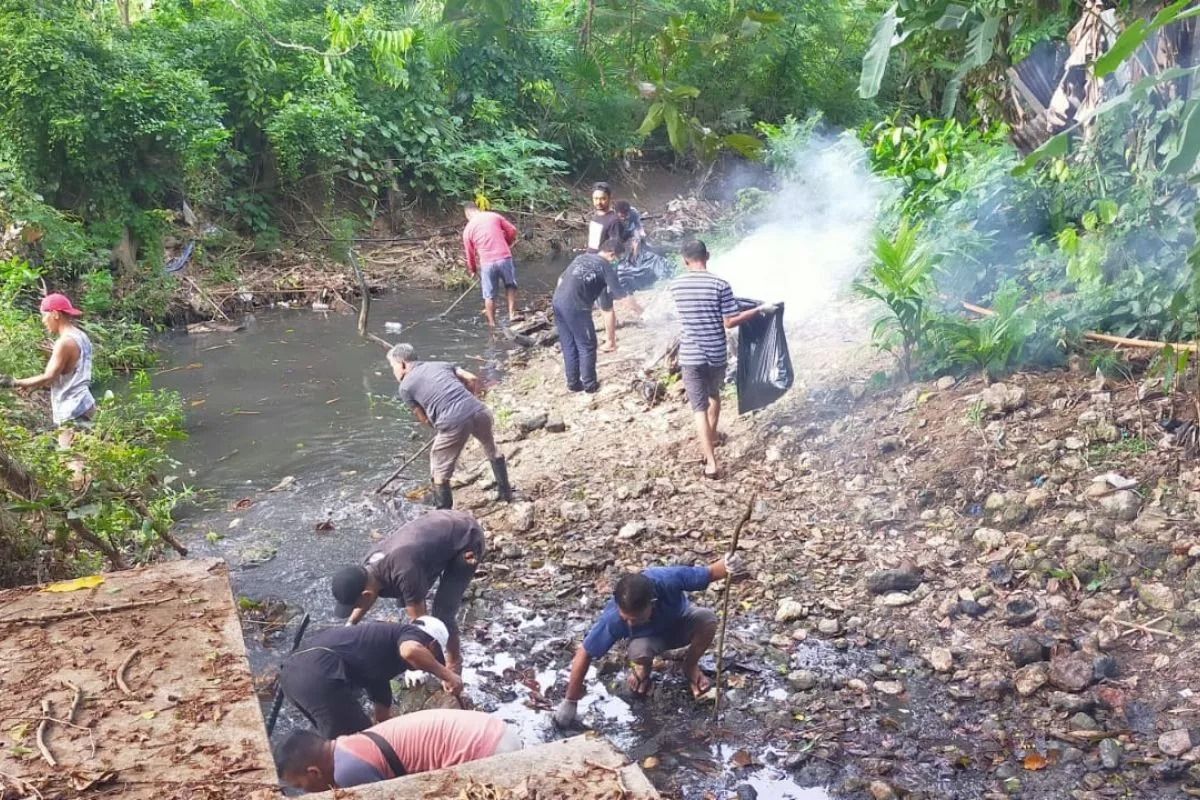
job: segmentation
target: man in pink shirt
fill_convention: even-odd
[[[468,271],[470,275],[480,274],[482,295],[485,303],[485,310],[489,326],[495,328],[495,295],[501,283],[505,286],[510,320],[516,317],[517,284],[511,246],[516,241],[518,233],[516,228],[500,214],[480,210],[475,203],[470,202],[463,205],[467,222],[462,235]]]
[[[521,749],[522,744],[516,732],[500,719],[478,711],[432,709],[415,712],[391,719],[358,733],[328,740],[309,730],[294,731],[275,750],[278,773],[285,784],[310,792],[350,787],[448,767]]]

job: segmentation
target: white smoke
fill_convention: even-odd
[[[785,319],[791,324],[811,319],[841,295],[869,262],[877,216],[889,192],[887,185],[871,174],[864,147],[851,133],[834,136],[814,134],[794,155],[791,176],[775,194],[764,215],[762,224],[733,248],[714,257],[708,269],[729,281],[736,296],[771,303],[786,302]]]

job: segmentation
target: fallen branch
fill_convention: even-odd
[[[133,690],[129,687],[124,678],[125,671],[134,658],[140,653],[140,648],[135,647],[125,658],[115,672],[115,681],[122,692],[127,696],[131,696],[134,694]]]
[[[37,624],[83,616],[117,612],[125,610],[156,605],[175,599],[176,595],[158,599],[91,608],[84,608],[51,614],[47,614],[28,617],[12,617],[0,619],[0,625],[11,624],[21,625],[26,624]]]
[[[70,708],[66,718],[67,723],[73,723],[75,716],[84,696],[82,689],[69,681],[62,680],[63,685],[74,693]]]
[[[444,318],[458,305],[466,298],[469,293],[478,286],[478,279],[475,279],[459,297],[444,311],[439,316],[439,318]]]
[[[408,459],[396,470],[375,490],[375,494],[380,494],[393,482],[402,474],[404,470],[420,457],[424,453],[431,448],[437,437],[433,437],[425,445]]]
[[[36,732],[36,744],[44,760],[52,767],[57,767],[58,765],[49,749],[45,739],[45,734],[49,724],[49,720],[52,716],[52,708],[48,699],[43,698],[41,702],[42,718],[39,722]]]
[[[1166,630],[1149,627],[1149,625],[1163,618],[1161,616],[1147,624],[1141,624],[1118,619],[1111,619],[1117,624],[1125,627],[1129,629],[1121,634],[1123,636],[1138,632],[1151,636],[1152,639],[1154,634],[1175,638],[1179,638],[1178,634]]]
[[[1128,347],[1143,349],[1161,350],[1169,347],[1177,351],[1197,352],[1197,345],[1193,343],[1179,343],[1121,337],[1089,331],[1084,333],[1082,338],[1087,340]],[[973,313],[983,316],[996,316],[996,311],[963,301],[961,304],[963,308]]]
[[[42,800],[43,796],[40,792],[34,785],[23,779],[8,774],[0,771],[0,789],[3,789],[6,783],[11,783],[14,788],[18,791],[25,792],[30,792],[25,798],[35,798],[35,800]],[[4,792],[0,792],[0,797],[5,797]]]

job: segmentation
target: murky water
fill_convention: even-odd
[[[198,555],[224,556],[234,567],[235,592],[251,598],[274,598],[313,615],[311,631],[333,623],[327,575],[360,557],[375,534],[417,513],[405,500],[381,501],[371,490],[430,436],[394,399],[396,384],[379,346],[357,339],[354,317],[295,309],[259,313],[238,333],[166,337],[159,385],[182,393],[190,439],[176,450],[185,482],[207,491],[201,503],[180,513],[180,530]],[[713,731],[709,709],[694,707],[680,679],[661,688],[650,703],[631,702],[604,684],[620,685],[620,676],[593,677],[580,716],[642,763],[657,785],[687,799],[748,783],[762,799],[816,800],[827,796],[823,790],[801,788],[779,765],[784,754],[748,733],[756,724],[734,710],[721,730]],[[479,580],[472,591],[465,649],[465,678],[473,702],[515,724],[528,744],[557,738],[542,693],[559,699],[582,623],[522,605],[523,597],[502,596]],[[444,319],[437,317],[456,296],[442,291],[410,290],[372,302],[372,329],[389,339],[410,341],[423,358],[452,360],[493,379],[500,376],[510,343],[490,337],[475,298],[469,298]],[[289,647],[294,625],[264,638],[253,624],[246,627],[252,662],[258,672],[275,666]],[[547,293],[561,265],[543,264],[521,271],[525,289]],[[742,699],[747,703],[780,697],[781,687],[765,680]],[[426,482],[427,464],[422,458],[411,467],[403,489]],[[743,748],[754,756],[751,766],[735,768],[734,754]],[[279,732],[299,723],[285,704]],[[404,334],[384,334],[384,322],[401,322]],[[396,609],[387,603],[372,618],[396,618]]]

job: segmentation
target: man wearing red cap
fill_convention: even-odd
[[[95,401],[90,391],[92,372],[92,344],[89,338],[75,323],[74,319],[82,314],[64,294],[50,294],[44,298],[40,306],[43,323],[48,332],[56,338],[50,358],[42,374],[32,377],[12,380],[13,387],[32,390],[49,386],[53,419],[57,426],[89,421],[95,414]]]

